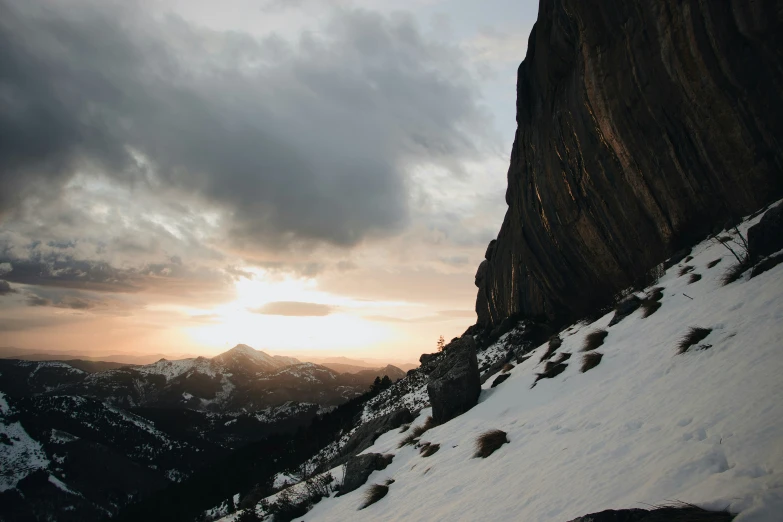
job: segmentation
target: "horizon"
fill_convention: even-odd
[[[187,353],[211,357],[241,342],[274,354],[412,360],[435,350],[438,337],[455,338],[476,322],[474,274],[505,215],[506,172],[515,130],[516,70],[525,55],[528,36],[537,16],[538,2],[495,0],[481,6],[457,0],[407,0],[392,7],[376,0],[296,2],[233,0],[217,11],[205,0],[179,2],[74,0],[66,5],[46,0],[18,3],[0,0],[5,14],[0,35],[11,44],[0,51],[10,73],[5,81],[9,111],[0,111],[0,132],[11,140],[1,146],[0,194],[0,344],[21,348],[84,353]]]
[[[201,357],[212,358],[223,354],[240,346],[244,346],[271,356],[292,357],[304,362],[312,362],[319,364],[323,362],[334,363],[340,363],[346,360],[345,364],[362,363],[370,365],[374,363],[389,365],[419,365],[418,360],[408,360],[400,358],[386,357],[350,357],[339,355],[320,354],[316,352],[302,353],[295,356],[285,353],[279,353],[254,347],[244,343],[240,343],[225,350],[207,356],[184,352],[180,353],[173,352],[167,353],[111,352],[95,352],[95,354],[82,353],[77,350],[72,351],[37,349],[22,349],[9,346],[0,346],[0,359],[18,359],[25,360],[29,357],[40,356],[63,357],[63,359],[40,359],[47,360],[67,361],[66,356],[72,359],[83,357],[96,360],[96,362],[110,359],[123,363],[137,359],[145,358],[151,361],[146,363],[134,362],[127,362],[127,364],[150,364],[162,359],[174,361]],[[125,359],[123,362],[118,359]]]

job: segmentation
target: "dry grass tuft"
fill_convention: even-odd
[[[692,504],[681,502],[675,502],[670,504],[653,506],[653,508],[645,518],[645,522],[729,522],[734,521],[735,515],[726,510],[714,511],[710,511]]]
[[[687,352],[691,346],[696,345],[708,336],[712,329],[708,328],[694,327],[690,327],[688,332],[678,344],[678,353],[682,354]]]
[[[420,455],[424,458],[428,457],[432,455],[437,452],[440,448],[440,444],[433,444],[429,443],[420,449]]]
[[[387,485],[377,484],[373,484],[365,491],[364,501],[358,510],[361,510],[377,502],[387,495],[389,488]]]
[[[503,373],[507,373],[514,369],[515,367],[515,365],[511,363],[508,363],[504,365],[501,371]]]
[[[691,262],[689,261],[693,260],[693,256],[689,255],[683,260],[686,263]]]
[[[702,277],[700,274],[694,273],[690,275],[688,282],[688,284],[692,284],[700,280]]]
[[[545,361],[551,358],[554,354],[562,345],[562,339],[556,335],[549,339],[548,349],[542,357],[539,362]]]
[[[603,355],[599,352],[591,352],[583,355],[582,365],[580,371],[584,373],[596,367],[601,362]]]
[[[403,433],[407,431],[410,427],[410,426],[409,422],[408,424],[404,424],[400,426],[400,430],[399,433]]]
[[[641,305],[642,311],[642,317],[646,318],[650,316],[656,312],[662,305],[659,301],[648,300],[644,300]]]
[[[661,287],[656,287],[649,290],[646,300],[656,301],[660,301],[663,297],[663,288]]]
[[[722,284],[725,286],[738,280],[744,272],[751,268],[751,262],[749,256],[745,255],[739,262],[731,266],[723,275],[721,279]]]
[[[564,363],[558,363],[554,364],[547,363],[547,364],[543,373],[538,374],[531,388],[535,386],[538,381],[544,379],[550,379],[555,377],[562,373],[566,369],[568,365]]]
[[[490,430],[480,435],[476,442],[476,450],[474,454],[474,458],[487,458],[504,444],[509,442],[506,432],[499,430]]]
[[[605,330],[596,330],[586,335],[582,350],[584,352],[590,351],[594,350],[599,347],[603,344],[605,339],[608,335],[608,332]]]
[[[682,276],[694,270],[694,266],[686,265],[681,268],[678,273],[679,276]]]
[[[417,440],[426,432],[437,425],[433,420],[433,419],[430,415],[426,420],[424,424],[415,427],[411,430],[410,434],[400,441],[397,448],[401,448],[407,445],[413,444]]]
[[[708,269],[710,269],[714,267],[721,262],[722,258],[718,258],[710,262],[706,265]]]

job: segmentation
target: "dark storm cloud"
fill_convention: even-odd
[[[30,293],[26,298],[27,305],[33,307],[52,307],[76,310],[89,310],[106,305],[100,301],[87,299],[80,297],[69,295],[62,296],[56,299],[56,300]]]
[[[16,293],[17,291],[11,287],[7,281],[1,280],[0,281],[0,296],[8,295],[9,294]]]
[[[1,276],[9,282],[46,288],[64,289],[125,294],[142,292],[173,295],[194,300],[224,301],[233,297],[232,275],[219,270],[186,265],[176,256],[163,263],[148,263],[137,267],[117,268],[106,262],[81,260],[66,255],[55,253],[42,254],[36,249],[36,245],[29,245],[24,252],[25,258],[16,257],[0,241],[0,264],[7,262],[12,268]],[[93,301],[73,298],[52,299],[48,296],[43,298],[36,295],[28,298],[28,306],[57,306],[74,309],[89,309],[94,307]]]
[[[326,316],[333,312],[334,308],[328,305],[304,302],[271,302],[250,311],[258,314],[267,315],[289,316],[302,317]]]
[[[458,51],[426,41],[409,17],[387,17],[363,11],[340,11],[323,36],[306,35],[291,48],[277,38],[260,41],[239,33],[200,30],[177,18],[152,19],[131,2],[57,2],[0,0],[0,175],[0,217],[31,196],[52,200],[76,172],[102,172],[126,184],[146,184],[160,193],[195,197],[225,209],[232,217],[229,238],[238,245],[288,245],[314,241],[349,246],[368,236],[398,231],[407,218],[405,168],[423,161],[458,171],[460,160],[477,155],[476,138],[487,123],[478,105],[475,85],[463,68],[464,58]],[[52,248],[67,248],[65,240]],[[131,242],[127,248],[144,248]]]

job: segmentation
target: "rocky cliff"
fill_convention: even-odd
[[[478,325],[491,327],[513,313],[561,320],[584,314],[636,280],[681,245],[703,235],[726,220],[753,211],[782,193],[783,177],[783,0],[607,0],[599,3],[576,0],[540,0],[538,20],[530,36],[526,58],[519,68],[517,90],[517,129],[508,173],[507,212],[497,240],[492,242],[476,276]]]

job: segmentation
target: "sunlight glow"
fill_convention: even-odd
[[[186,329],[188,333],[198,344],[215,347],[245,343],[260,349],[268,349],[278,351],[317,350],[338,350],[368,348],[376,344],[390,341],[397,334],[389,325],[363,319],[357,314],[365,308],[412,306],[406,303],[361,301],[320,291],[314,279],[279,277],[254,269],[254,279],[240,278],[236,283],[237,298],[234,302],[208,310],[191,310],[186,312],[194,321],[201,320],[201,324]],[[261,306],[276,302],[294,302],[320,304],[333,307],[332,312],[323,316],[297,316],[267,315],[255,312]]]

